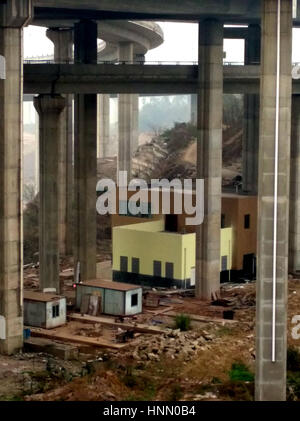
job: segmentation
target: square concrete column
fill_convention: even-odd
[[[118,155],[119,171],[128,171],[128,176],[130,179],[131,171],[132,146],[133,142],[132,138],[133,132],[133,94],[119,94],[119,105],[118,109],[119,123],[119,153]],[[128,62],[133,62],[133,43],[119,43],[119,58],[120,62],[124,61],[125,62],[130,61]]]
[[[59,158],[62,132],[60,126],[64,123],[62,119],[62,112],[65,108],[66,102],[65,98],[59,95],[40,95],[34,99],[34,105],[39,115],[39,123],[40,127],[39,136],[39,154],[40,158],[39,162],[40,174],[39,178],[40,182],[39,195],[39,236],[40,288],[42,291],[49,288],[54,289],[60,294],[59,269],[59,212],[60,208],[59,199],[59,186],[61,181],[59,167]]]
[[[199,23],[199,68],[198,91],[198,130],[197,153],[197,178],[204,179],[205,186],[204,207],[204,223],[196,228],[196,295],[200,298],[210,300],[218,295],[220,286],[220,240],[221,218],[221,189],[222,167],[222,131],[223,109],[223,23],[215,20],[205,20]]]
[[[110,94],[101,94],[97,96],[98,100],[98,117],[99,121],[98,128],[98,139],[97,156],[100,158],[108,157],[112,156],[111,152],[110,137]]]
[[[135,153],[139,145],[139,94],[135,94],[133,95],[132,96],[132,128],[131,151],[131,155],[132,157]]]
[[[290,198],[289,241],[289,271],[294,272],[300,271],[300,95],[293,95],[292,101],[291,142],[291,157],[290,180]]]
[[[279,115],[278,138],[278,178],[276,176],[276,164],[275,160],[276,144],[276,116],[277,60],[278,0],[262,0],[262,46],[260,118],[258,211],[258,244],[256,330],[256,400],[263,401],[285,401],[286,395],[287,310],[288,253],[289,207],[290,173],[290,150],[292,66],[292,0],[280,0],[280,34]],[[278,179],[278,200],[277,207],[274,198],[276,179]],[[274,228],[274,209],[275,205],[278,213],[278,220]],[[275,232],[277,227],[277,235],[276,248],[274,249]],[[276,259],[275,268],[273,264],[273,254],[275,250]],[[273,343],[275,347],[275,355],[273,355]],[[273,278],[273,269],[276,273]],[[275,313],[272,312],[275,304]],[[275,326],[275,335],[272,334]],[[275,292],[275,300],[272,299]],[[273,325],[273,314],[275,318]]]
[[[61,255],[71,255],[73,251],[73,223],[74,219],[73,214],[73,193],[74,183],[73,160],[73,95],[65,95],[66,101],[66,108],[62,111],[61,122],[61,128],[59,160],[60,183],[59,184],[59,247]],[[54,29],[48,29],[46,33],[47,37],[54,43],[54,61],[58,63],[72,62],[73,58],[73,29],[62,29],[56,28]]]
[[[23,32],[22,27],[27,24],[32,12],[31,1],[16,1],[8,0],[5,5],[0,4],[0,55],[4,57],[6,65],[5,74],[0,77],[0,333],[0,353],[11,354],[22,348],[23,340],[23,261],[22,208],[21,198],[22,194],[22,107],[23,95],[22,76],[23,54]]]
[[[243,138],[242,157],[243,161],[242,166],[243,191],[253,195],[257,195],[258,183],[258,160],[259,138],[259,108],[260,100],[259,95],[253,94],[244,94],[244,129]],[[254,24],[248,26],[247,35],[245,42],[245,65],[257,65],[260,63],[261,41],[261,30],[259,25],[252,25]]]
[[[79,261],[80,265],[80,276],[81,280],[96,279],[96,195],[97,171],[97,94],[81,94],[75,96],[75,106],[74,123],[75,131],[74,148],[75,182],[74,194],[75,210],[74,251],[74,267],[76,272]],[[75,25],[74,41],[75,43],[75,62],[79,63],[92,64],[97,62],[97,24],[92,21],[82,21]]]

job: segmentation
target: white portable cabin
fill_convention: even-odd
[[[54,328],[66,324],[66,298],[55,294],[32,291],[24,291],[24,324],[28,326],[45,328],[48,329]]]
[[[105,314],[119,316],[128,316],[137,314],[142,312],[142,286],[136,285],[102,280],[94,280],[90,281],[86,281],[76,284],[76,310],[80,311],[83,297],[87,295],[91,296],[96,295],[101,298],[101,308],[100,313]]]

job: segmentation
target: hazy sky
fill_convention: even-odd
[[[160,23],[164,33],[165,42],[159,47],[149,52],[145,58],[149,61],[197,61],[197,43],[198,35],[197,24],[181,23],[164,23]],[[41,55],[47,55],[53,53],[53,43],[45,36],[45,28],[31,26],[25,29],[24,43],[25,57]],[[226,60],[233,62],[243,60],[243,40],[224,40],[224,48],[226,52]],[[293,46],[293,61],[300,62],[300,48],[298,48],[300,41],[300,29],[294,29]]]

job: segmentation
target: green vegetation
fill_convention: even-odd
[[[287,352],[287,370],[290,371],[300,371],[300,354],[299,350],[294,347],[288,347]]]
[[[133,367],[129,366],[126,370],[126,374],[123,376],[122,380],[126,387],[132,389],[132,393],[128,396],[126,400],[132,400],[149,401],[153,400],[156,393],[156,386],[153,380],[150,375],[151,374],[143,373],[140,371],[135,371]]]
[[[253,382],[254,380],[254,374],[250,372],[249,368],[244,364],[240,362],[236,363],[233,363],[232,366],[231,370],[229,372],[229,377],[231,381],[249,382]]]
[[[287,400],[292,401],[296,401],[300,400],[300,353],[298,349],[294,347],[288,347],[287,352]]]
[[[190,316],[184,314],[180,314],[176,316],[175,321],[175,325],[176,329],[180,329],[180,331],[188,331],[190,328],[191,320]]]

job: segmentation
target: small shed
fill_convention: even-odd
[[[88,307],[94,307],[91,298],[99,296],[99,308],[93,313],[96,315],[100,313],[118,316],[128,316],[137,314],[142,312],[142,286],[136,285],[102,280],[91,280],[76,284],[76,310],[86,313]]]
[[[55,294],[32,291],[24,291],[24,324],[29,326],[45,328],[48,329],[57,327],[66,324],[66,298]]]

